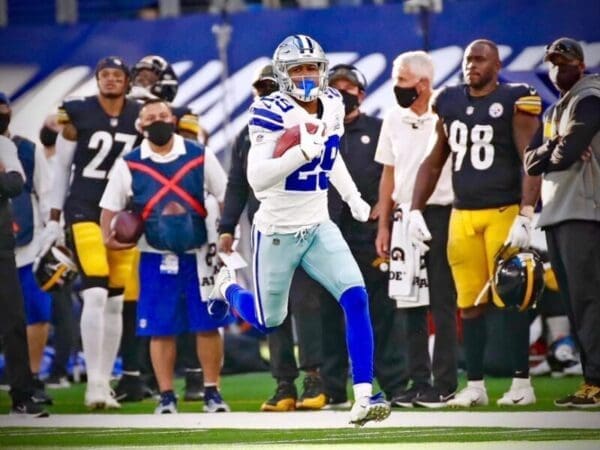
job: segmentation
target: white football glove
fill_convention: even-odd
[[[423,253],[427,252],[429,248],[424,242],[433,239],[427,226],[423,216],[420,210],[415,209],[409,212],[408,221],[408,232],[409,238],[412,244],[421,249]]]
[[[515,218],[510,230],[506,243],[513,247],[517,247],[524,248],[529,246],[531,241],[531,220],[529,217],[519,214]]]
[[[38,251],[37,256],[40,257],[46,254],[49,249],[57,242],[61,243],[64,242],[64,231],[58,222],[54,220],[49,220],[42,232],[40,238],[40,243]]]
[[[317,130],[314,134],[309,132],[307,128],[307,123],[302,123],[299,125],[300,131],[300,148],[306,160],[311,161],[316,158],[320,158],[325,146],[326,137],[324,136],[325,124],[323,121],[316,120],[309,122],[317,126]]]
[[[354,219],[360,222],[367,222],[370,216],[371,208],[369,204],[360,197],[360,194],[355,195],[348,200],[348,206],[350,207],[351,213]]]

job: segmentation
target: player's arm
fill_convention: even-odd
[[[394,186],[394,166],[384,164],[379,184],[378,199],[380,211],[378,223],[378,230],[375,243],[376,250],[379,256],[384,258],[389,256],[390,236],[390,219],[394,203],[392,199],[392,195]]]
[[[530,99],[527,108],[521,105],[521,99],[517,100],[513,117],[513,139],[521,159],[524,160],[525,150],[529,144],[534,138],[540,126],[539,114],[541,111],[541,99],[537,96],[533,96],[526,99],[536,98],[539,106],[535,108],[530,108],[531,102]],[[520,214],[526,216],[530,219],[533,217],[533,209],[539,198],[541,183],[541,178],[537,176],[526,175],[523,177],[522,186],[522,190],[521,209]]]
[[[450,153],[450,148],[448,144],[448,139],[444,129],[442,120],[438,117],[430,142],[430,146],[426,154],[428,155],[423,161],[419,167],[416,178],[411,207],[411,210],[424,210],[427,201],[433,192],[441,173],[445,163]]]
[[[16,145],[9,139],[0,135],[0,198],[12,198],[17,196],[22,192],[25,181],[25,176],[23,168],[19,159]]]
[[[256,193],[261,192],[276,185],[298,168],[310,161],[305,158],[299,145],[292,147],[281,156],[277,158],[273,158],[273,154],[280,132],[268,132],[253,130],[252,126],[250,130],[251,138],[251,147],[248,155],[247,178],[250,185]]]
[[[60,221],[60,217],[68,191],[71,174],[71,167],[75,152],[77,136],[77,130],[71,122],[60,122],[64,124],[62,132],[58,134],[56,142],[56,152],[51,161],[51,169],[53,173],[53,186],[51,194],[49,197],[50,211],[50,221]]]
[[[41,218],[46,219],[49,217],[50,211],[50,203],[49,199],[52,193],[53,181],[53,174],[51,169],[49,160],[46,157],[42,148],[36,146],[34,157],[35,157],[35,162],[33,178],[33,184],[38,200],[38,210]]]
[[[565,134],[549,140],[542,145],[527,149],[525,157],[525,167],[528,174],[535,175],[568,169],[574,163],[584,158],[584,154],[588,148],[594,136],[600,129],[600,98],[593,96],[589,96],[578,102],[573,110],[572,117],[567,126]]]
[[[222,211],[222,206],[225,195],[227,175],[216,156],[209,148],[205,148],[205,168],[204,172],[205,178],[205,186],[208,192],[214,196],[218,201]]]
[[[351,211],[353,218],[361,222],[366,222],[369,218],[371,207],[367,202],[362,199],[357,187],[352,178],[342,157],[341,153],[338,153],[331,171],[329,179],[340,195],[343,201],[347,203]]]
[[[136,243],[121,243],[115,239],[115,232],[111,228],[111,223],[116,214],[126,208],[128,199],[131,194],[131,190],[132,180],[131,173],[124,160],[119,157],[115,162],[104,192],[99,204],[101,208],[100,225],[104,242],[107,248],[115,250],[128,249],[134,247]]]

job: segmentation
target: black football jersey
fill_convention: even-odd
[[[127,99],[120,115],[116,117],[110,117],[102,108],[96,95],[79,99],[68,100],[63,103],[59,110],[59,121],[72,123],[77,130],[77,143],[73,161],[72,180],[70,190],[65,206],[65,212],[66,220],[70,223],[89,220],[98,221],[100,212],[99,203],[108,180],[108,175],[115,161],[118,157],[127,153],[140,144],[141,137],[135,128],[135,122],[138,117],[140,106],[137,102]]]
[[[499,84],[494,91],[483,97],[473,97],[469,95],[467,85],[462,85],[444,88],[435,99],[433,106],[443,123],[452,153],[453,169],[453,187],[455,195],[454,206],[459,209],[482,209],[520,203],[521,195],[522,163],[513,139],[513,118],[517,101],[522,98],[527,99],[538,96],[532,88],[523,84]]]

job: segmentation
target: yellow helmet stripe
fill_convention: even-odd
[[[526,290],[522,305],[520,306],[519,311],[525,311],[529,306],[531,302],[533,289],[534,277],[534,263],[532,259],[528,259],[526,262],[526,271],[527,275]]]
[[[52,275],[48,281],[41,286],[41,290],[43,291],[47,291],[53,287],[58,281],[62,275],[67,269],[66,265],[61,265],[56,272]]]

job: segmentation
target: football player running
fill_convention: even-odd
[[[349,207],[355,219],[364,222],[369,219],[370,207],[361,197],[339,153],[339,141],[344,132],[344,106],[339,91],[327,87],[327,59],[320,45],[313,38],[303,35],[294,35],[286,38],[274,52],[273,65],[280,91],[255,101],[250,110],[249,128],[251,144],[248,159],[248,180],[261,204],[253,219],[253,267],[255,296],[235,283],[232,271],[226,267],[219,271],[212,297],[214,306],[223,304],[223,296],[245,320],[264,332],[280,325],[288,313],[288,296],[293,273],[299,265],[313,278],[325,287],[339,302],[345,313],[348,348],[352,364],[355,402],[351,410],[351,423],[361,426],[370,421],[381,421],[389,416],[391,409],[381,393],[372,396],[373,362],[373,333],[369,315],[368,298],[362,274],[339,230],[329,218],[327,204],[327,191],[330,180]],[[285,130],[295,126],[300,126],[300,144],[291,147],[278,158],[272,157],[278,140]],[[313,134],[308,133],[307,124],[314,124],[318,130]]]
[[[484,314],[488,307],[488,281],[494,272],[494,256],[505,243],[515,247],[526,247],[530,244],[531,220],[540,189],[540,177],[521,176],[521,162],[524,150],[538,128],[542,101],[531,87],[521,84],[498,84],[498,74],[501,66],[497,45],[493,42],[481,39],[471,43],[465,51],[462,66],[465,84],[443,89],[432,104],[438,116],[431,152],[421,165],[417,175],[409,221],[409,235],[417,245],[431,238],[421,212],[433,191],[445,161],[452,154],[453,168],[452,176],[455,196],[449,227],[448,256],[456,286],[463,327],[468,383],[447,405],[468,407],[488,404],[488,398],[484,382],[484,358],[486,327]],[[503,311],[513,362],[513,378],[511,387],[498,401],[499,405],[532,405],[536,400],[528,373],[529,317],[516,311]],[[500,305],[499,298],[493,295],[493,303]]]
[[[118,350],[122,329],[123,288],[130,275],[134,253],[133,249],[111,250],[105,247],[99,223],[100,211],[99,202],[114,162],[119,156],[129,152],[139,143],[140,138],[134,126],[141,106],[135,101],[125,99],[129,84],[129,69],[119,57],[105,57],[98,62],[95,72],[99,91],[97,95],[81,98],[66,99],[58,110],[58,121],[65,125],[56,142],[56,155],[53,159],[54,181],[50,202],[50,219],[44,231],[41,255],[57,240],[61,238],[62,230],[59,224],[61,212],[65,211],[65,222],[71,233],[77,260],[82,278],[82,292],[83,306],[81,318],[81,335],[88,377],[84,405],[93,408],[116,408],[121,405],[111,396],[109,380]]]

